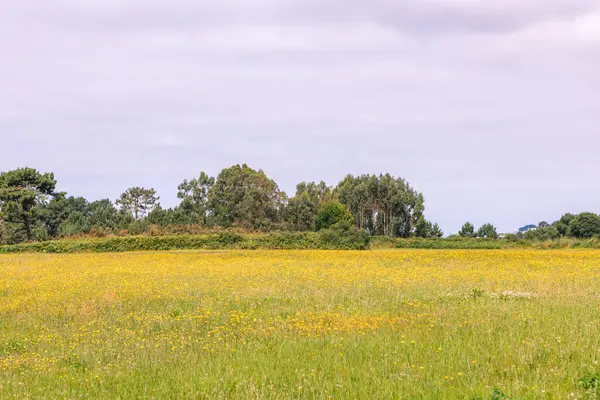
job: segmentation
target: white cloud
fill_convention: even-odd
[[[25,163],[56,172],[65,189],[91,197],[116,196],[125,186],[136,183],[157,186],[165,203],[174,202],[175,186],[183,179],[205,169],[213,173],[233,162],[247,162],[265,169],[288,191],[301,179],[325,179],[333,183],[347,172],[389,172],[405,177],[427,195],[430,216],[450,231],[467,219],[493,219],[503,230],[529,222],[531,208],[543,215],[535,219],[551,219],[570,205],[590,208],[599,191],[589,184],[600,164],[596,160],[598,113],[600,8],[596,0],[467,0],[374,0],[224,0],[220,1],[98,0],[24,0],[6,3],[0,16],[0,133],[14,147],[29,150],[2,154],[0,171]],[[527,208],[517,203],[524,195],[545,201]],[[91,186],[84,176],[107,180]],[[574,200],[565,183],[581,191]],[[551,193],[551,183],[556,181],[557,193]],[[494,182],[505,182],[495,193]]]

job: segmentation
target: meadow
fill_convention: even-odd
[[[191,251],[73,254],[0,254],[0,399],[52,398],[137,399],[227,398],[250,399],[350,398],[355,399],[596,399],[600,372],[600,252],[589,250],[518,250],[244,251]]]

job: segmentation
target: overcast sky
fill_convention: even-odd
[[[0,171],[27,165],[56,174],[60,190],[92,199],[115,198],[132,184],[157,188],[164,206],[176,205],[176,185],[205,171],[216,175],[221,168],[242,162],[263,170],[291,195],[297,182],[322,179],[334,185],[347,174],[388,172],[404,178],[425,195],[428,218],[440,223],[446,233],[456,232],[467,219],[476,224],[492,222],[502,231],[512,231],[525,224],[557,219],[563,212],[600,211],[600,1],[594,0],[32,0],[5,1],[0,8]]]

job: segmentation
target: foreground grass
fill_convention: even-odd
[[[0,398],[100,398],[123,399],[142,398],[171,399],[190,398],[373,398],[490,399],[495,388],[511,398],[594,398],[594,374],[600,373],[600,253],[591,251],[530,251],[526,250],[462,251],[384,250],[368,252],[285,251],[191,252],[57,255],[32,254],[0,255]],[[579,382],[587,377],[587,389]]]

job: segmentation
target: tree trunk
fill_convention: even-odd
[[[0,218],[0,244],[8,243],[7,242],[7,236],[6,225],[4,219]]]
[[[31,222],[29,218],[29,216],[25,215],[23,217],[24,222],[24,226],[27,239],[27,241],[31,241],[32,239],[31,226]]]

